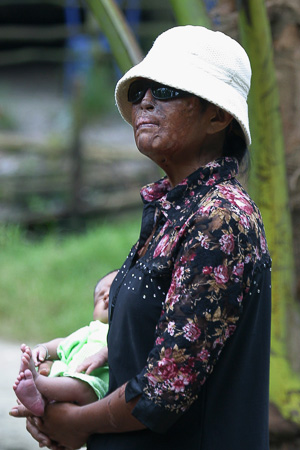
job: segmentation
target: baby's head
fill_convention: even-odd
[[[104,323],[108,323],[108,311],[109,295],[110,287],[118,271],[116,270],[109,273],[99,280],[95,288],[94,293],[94,309],[93,316],[94,320],[99,320]]]

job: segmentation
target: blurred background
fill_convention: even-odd
[[[24,341],[32,344],[68,334],[92,320],[93,288],[99,278],[122,263],[139,233],[141,205],[139,193],[140,186],[158,179],[162,175],[152,163],[141,156],[136,149],[130,126],[121,119],[114,102],[114,86],[122,74],[105,33],[87,2],[76,0],[0,0],[0,325],[0,355],[3,378],[0,382],[0,425],[3,450],[32,450],[39,446],[23,435],[24,423],[8,417],[8,408],[14,404],[14,395],[10,387],[16,377],[19,363],[19,344]],[[294,299],[299,306],[300,292],[300,84],[300,5],[298,0],[269,0],[264,2],[270,27],[283,131],[289,209],[293,246],[290,250],[294,261],[295,280]],[[120,0],[112,2],[119,8],[144,54],[149,50],[156,36],[179,22],[174,2],[166,0]],[[207,0],[202,2],[213,27],[240,41],[237,3],[233,0]],[[273,424],[271,436],[272,449],[300,449],[299,428],[290,420],[283,420],[276,407],[272,410]],[[294,407],[299,422],[300,404]]]

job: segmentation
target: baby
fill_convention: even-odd
[[[20,402],[36,416],[42,416],[46,405],[48,401],[69,402],[84,405],[104,397],[108,388],[108,366],[104,365],[107,361],[107,354],[106,339],[108,328],[108,303],[110,286],[118,271],[113,271],[105,276],[97,283],[94,293],[94,305],[93,320],[89,325],[78,330],[65,338],[58,338],[38,345],[32,350],[23,343],[21,347],[22,354],[19,374],[14,384],[13,388]],[[48,360],[53,361],[49,376],[43,376],[35,369]]]

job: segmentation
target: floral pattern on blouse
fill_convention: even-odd
[[[221,158],[198,170],[173,189],[166,178],[145,187],[141,192],[144,202],[153,202],[156,208],[155,215],[156,231],[143,257],[143,262],[150,265],[160,273],[171,269],[171,282],[156,329],[155,344],[149,355],[147,364],[140,379],[144,395],[157,405],[173,412],[182,413],[195,401],[203,384],[212,371],[226,342],[235,331],[243,310],[243,301],[251,287],[255,271],[263,265],[271,265],[261,216],[257,207],[235,177],[238,170],[237,160],[231,158]]]

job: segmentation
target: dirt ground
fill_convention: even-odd
[[[19,344],[15,343],[11,343],[0,340],[0,359],[1,363],[0,386],[0,427],[1,435],[0,450],[34,450],[39,449],[39,445],[31,437],[26,430],[25,425],[25,419],[18,419],[11,417],[8,413],[11,407],[16,404],[15,395],[12,386],[18,373],[20,361],[20,355]]]

